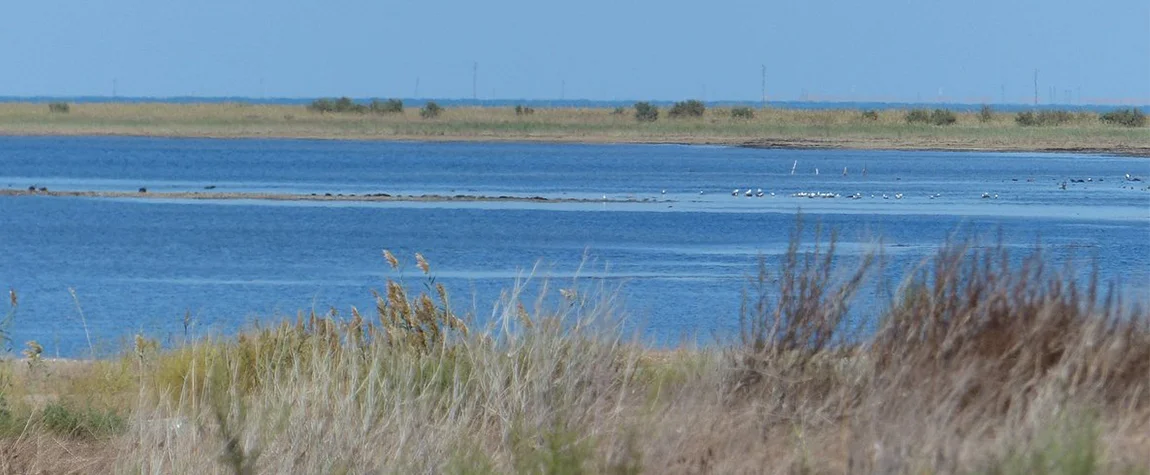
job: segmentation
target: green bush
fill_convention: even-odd
[[[1017,114],[1015,118],[1016,123],[1022,126],[1033,126],[1038,125],[1037,117],[1035,115],[1032,111],[1024,111]]]
[[[918,123],[942,126],[950,125],[956,122],[957,118],[952,111],[945,109],[936,109],[930,113],[924,109],[912,109],[906,115],[905,120],[909,123],[913,124]]]
[[[909,123],[913,124],[918,123],[930,123],[931,118],[930,114],[927,110],[923,109],[913,109],[908,111],[904,119]]]
[[[425,119],[433,119],[438,117],[442,112],[443,108],[433,101],[428,101],[425,105],[420,112],[421,117]]]
[[[636,119],[641,122],[653,122],[657,120],[659,113],[658,108],[647,102],[636,102],[634,105]]]
[[[993,109],[988,105],[982,105],[978,114],[978,120],[983,123],[989,123],[993,118]]]
[[[940,126],[944,126],[954,124],[957,119],[955,114],[951,111],[947,109],[935,109],[931,114],[930,119],[930,123]]]
[[[367,111],[368,107],[361,104],[357,104],[347,97],[342,97],[338,99],[323,98],[314,100],[308,107],[309,110],[322,113],[346,113],[350,112],[357,113],[363,113]]]
[[[1146,116],[1139,108],[1130,108],[1128,109],[1117,110],[1105,113],[1100,116],[1100,120],[1105,123],[1115,125],[1119,125],[1129,127],[1142,127],[1146,125]]]
[[[869,109],[862,111],[861,115],[862,119],[869,121],[877,121],[879,119],[877,110]]]
[[[1018,124],[1022,126],[1056,126],[1075,120],[1075,114],[1062,110],[1044,110],[1036,113],[1032,111],[1027,111],[1018,113],[1015,119]]]
[[[52,113],[70,113],[70,104],[63,102],[54,102],[48,104],[49,110]]]
[[[753,119],[755,115],[753,110],[749,107],[736,107],[731,110],[731,114],[732,118],[741,119]]]
[[[380,101],[374,98],[367,108],[372,112],[378,114],[390,114],[403,113],[404,107],[403,102],[398,99],[389,99],[386,101]]]
[[[612,111],[612,115],[624,115],[626,112],[626,108],[622,106],[618,106]]]
[[[532,107],[525,107],[521,105],[517,105],[515,108],[515,112],[517,116],[532,115],[535,111]]]
[[[696,100],[688,100],[686,101],[676,102],[669,111],[668,115],[673,118],[686,117],[703,117],[706,108],[703,102]]]
[[[94,409],[78,410],[59,403],[54,402],[45,406],[40,415],[40,420],[46,429],[52,432],[69,437],[86,438],[92,438],[110,436],[123,432],[127,425],[125,420],[114,412],[98,411]]]

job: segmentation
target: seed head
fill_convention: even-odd
[[[429,265],[425,258],[420,253],[416,253],[417,266],[426,274],[429,274]]]
[[[399,263],[396,257],[388,250],[384,250],[383,255],[388,263],[394,270],[398,270]]]

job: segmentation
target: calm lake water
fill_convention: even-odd
[[[1103,278],[1118,279],[1132,300],[1150,301],[1150,193],[1145,182],[1125,182],[1125,173],[1150,179],[1150,161],[1141,158],[1037,154],[750,149],[688,146],[396,143],[330,141],[0,137],[0,188],[46,187],[58,190],[135,190],[141,186],[153,191],[263,191],[301,193],[457,194],[650,199],[639,203],[341,203],[0,197],[0,287],[17,289],[21,303],[10,329],[14,348],[37,339],[51,355],[75,356],[88,353],[84,322],[96,345],[113,350],[137,331],[166,340],[182,338],[184,315],[191,314],[194,334],[231,332],[258,319],[267,321],[308,309],[372,308],[371,291],[393,276],[380,255],[385,247],[410,262],[405,278],[419,282],[412,255],[421,251],[456,298],[455,306],[484,319],[500,292],[531,272],[564,287],[578,274],[585,284],[617,288],[627,313],[649,339],[667,342],[684,335],[730,335],[737,325],[740,294],[761,255],[772,264],[785,249],[799,209],[808,221],[839,230],[844,267],[881,238],[891,278],[923,260],[950,236],[979,236],[984,244],[999,240],[1023,253],[1041,241],[1052,262],[1096,262]],[[872,288],[862,296],[857,318],[872,318],[889,299],[889,293]],[[839,199],[812,199],[792,197],[796,192],[838,192]],[[733,189],[763,188],[764,197],[731,196]]]

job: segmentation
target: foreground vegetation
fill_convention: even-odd
[[[878,320],[856,324],[846,318],[854,295],[876,279],[878,256],[867,255],[847,270],[831,242],[800,247],[796,238],[778,265],[763,263],[745,302],[739,339],[721,346],[656,349],[633,342],[621,329],[612,293],[577,281],[532,300],[515,287],[482,326],[452,311],[447,293],[421,255],[414,258],[422,284],[388,280],[373,311],[301,315],[296,321],[254,328],[236,337],[189,341],[167,350],[141,336],[122,359],[94,361],[43,361],[36,344],[29,344],[24,359],[3,365],[2,472],[247,473],[960,473],[1026,474],[1150,473],[1150,314],[1130,309],[1094,282],[1081,286],[1068,278],[1074,270],[1050,271],[1039,251],[1019,261],[998,248],[952,242],[906,277],[889,309]],[[386,262],[402,276],[401,261],[385,251]]]
[[[38,104],[0,104],[0,135],[119,135],[205,137],[267,137],[347,139],[525,141],[601,143],[673,143],[808,147],[833,147],[905,149],[1100,151],[1150,156],[1150,134],[1142,114],[1131,109],[1101,116],[1094,113],[1049,112],[1029,115],[997,112],[988,108],[978,112],[878,110],[808,110],[732,108],[709,108],[697,101],[684,101],[663,110],[644,102],[633,108],[601,109],[562,109],[447,107],[432,103],[419,108],[407,107],[399,100],[378,101],[362,104],[343,98],[318,100],[309,106],[225,104],[72,104],[66,109]]]

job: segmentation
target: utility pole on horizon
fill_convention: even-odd
[[[1038,69],[1034,69],[1034,106],[1038,106]]]
[[[477,100],[477,82],[478,66],[478,62],[473,62],[473,100]]]
[[[765,109],[767,104],[766,87],[766,68],[764,63],[761,68],[761,109]]]

